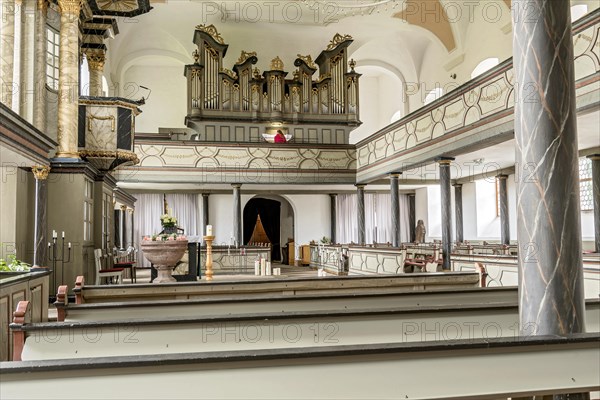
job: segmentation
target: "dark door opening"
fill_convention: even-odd
[[[281,209],[281,204],[279,201],[261,198],[253,198],[245,205],[243,213],[243,243],[248,244],[253,232],[259,215],[265,232],[269,239],[272,246],[271,261],[281,261],[280,245],[281,247],[280,233],[281,221],[280,217]]]

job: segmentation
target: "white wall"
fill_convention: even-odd
[[[463,184],[462,192],[463,212],[463,236],[465,240],[477,240],[477,225],[476,212],[477,208],[476,199],[476,186],[474,182],[472,183]]]
[[[330,213],[331,208],[330,197],[326,195],[288,195],[284,196],[291,203],[295,213],[295,239],[296,245],[307,244],[312,240],[318,241],[324,236],[330,237],[331,216]]]
[[[121,86],[121,96],[135,100],[139,100],[143,96],[147,97],[148,91],[138,87],[142,85],[151,89],[151,94],[145,105],[141,106],[142,112],[136,119],[136,132],[147,133],[157,133],[159,127],[181,128],[185,127],[184,121],[187,110],[186,95],[187,97],[186,81],[183,75],[183,66],[178,64],[171,66],[160,65],[156,66],[148,66],[144,65],[131,67],[124,73],[124,82]]]

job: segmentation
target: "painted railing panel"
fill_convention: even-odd
[[[392,171],[406,169],[428,160],[431,154],[417,154],[434,145],[438,155],[487,138],[477,135],[462,143],[458,143],[458,139],[465,140],[485,125],[486,130],[496,129],[498,135],[512,131],[515,86],[512,59],[509,59],[482,76],[470,81],[428,105],[408,115],[357,144],[357,182],[375,178]],[[600,9],[575,23],[574,35],[575,76],[577,83],[578,108],[587,107],[589,101],[598,101],[598,99],[591,100],[583,95],[595,92],[598,98],[598,82],[600,78]],[[538,94],[535,88],[523,88],[524,92],[534,100]]]

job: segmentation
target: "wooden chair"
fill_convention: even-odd
[[[132,283],[136,283],[137,279],[136,278],[136,263],[134,258],[129,259],[130,254],[135,254],[135,250],[131,245],[127,250],[127,252],[122,256],[117,256],[116,253],[113,257],[113,268],[129,269],[130,273],[131,281]]]
[[[118,283],[122,285],[122,277],[123,269],[119,268],[103,269],[102,262],[104,257],[102,253],[102,249],[95,249],[94,252],[96,271],[96,275],[95,284],[100,286],[102,278],[110,278],[111,282],[115,277]]]

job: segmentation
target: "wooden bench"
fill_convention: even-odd
[[[58,312],[58,321],[93,321],[138,318],[210,316],[208,315],[248,314],[263,312],[298,312],[322,310],[359,310],[378,309],[392,306],[399,307],[412,307],[442,305],[494,304],[518,301],[517,287],[446,289],[396,293],[382,289],[379,293],[339,294],[319,294],[291,296],[276,294],[265,297],[257,297],[243,294],[226,297],[183,300],[163,300],[73,304],[68,302],[67,286],[60,286],[57,295],[57,300],[54,304]]]
[[[418,307],[390,307],[373,310],[337,310],[289,312],[267,312],[190,317],[156,318],[99,321],[30,323],[30,308],[28,302],[20,302],[15,313],[15,322],[10,326],[14,336],[14,360],[33,360],[175,353],[266,349],[338,345],[354,345],[395,342],[417,342],[482,338],[513,337],[519,333],[518,304],[513,302],[488,305],[474,304],[464,306],[450,305]],[[586,304],[586,328],[588,332],[600,332],[600,300],[589,300]]]
[[[89,398],[108,399],[159,399],[174,398],[235,399],[310,399],[336,398],[357,399],[459,399],[494,399],[523,396],[575,393],[600,390],[600,336],[597,332],[563,337],[542,337],[459,340],[451,342],[384,343],[341,346],[309,347],[221,352],[125,356],[27,362],[1,362],[2,380],[0,395],[1,399],[43,399],[50,398],[73,399]]]
[[[431,273],[367,276],[350,276],[342,277],[334,276],[307,278],[289,278],[281,279],[273,277],[249,280],[201,282],[185,282],[169,284],[146,284],[110,286],[86,286],[83,277],[77,277],[74,291],[77,304],[86,303],[143,300],[167,300],[200,298],[208,296],[213,297],[218,296],[227,297],[233,294],[252,294],[256,296],[267,296],[275,294],[281,294],[285,295],[346,293],[351,294],[376,292],[385,289],[393,289],[399,292],[403,291],[410,292],[417,290],[477,287],[481,284],[481,275],[476,272],[447,272],[445,273]]]

